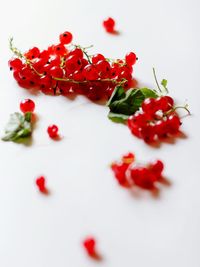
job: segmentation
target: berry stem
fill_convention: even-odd
[[[166,115],[172,112],[177,110],[178,109],[183,109],[187,111],[188,115],[191,115],[191,113],[188,108],[188,104],[184,105],[186,106],[177,106],[171,109],[167,112],[166,111]]]
[[[160,92],[161,94],[162,92],[162,91],[159,85],[156,74],[155,68],[153,66],[153,73],[156,84]]]
[[[87,47],[83,47],[79,45],[74,45],[75,47],[81,49],[83,53],[86,57],[90,65],[91,63],[92,65],[92,62],[89,55],[88,54],[85,50],[93,47],[93,45],[91,45]]]

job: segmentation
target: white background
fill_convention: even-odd
[[[198,0],[151,0],[97,1],[84,0],[64,1],[19,0],[1,2],[0,21],[0,123],[1,136],[10,113],[18,111],[20,101],[25,98],[31,98],[35,101],[38,121],[33,137],[32,145],[28,146],[0,141],[0,267],[84,267],[88,266],[117,267],[170,267],[200,267],[200,213],[199,120],[200,110],[199,105],[200,91],[199,82],[200,60],[199,14],[200,6]],[[50,44],[58,42],[58,35],[67,29],[74,34],[74,42],[84,46],[94,44],[95,48],[90,53],[101,52],[108,57],[124,58],[125,53],[133,50],[137,53],[139,60],[135,69],[135,76],[142,84],[153,86],[152,66],[156,67],[159,78],[168,78],[171,95],[180,103],[188,102],[193,116],[184,119],[182,128],[188,138],[177,140],[175,144],[163,144],[159,149],[151,148],[130,134],[127,127],[113,123],[107,119],[108,108],[93,104],[81,96],[72,102],[61,96],[55,97],[40,95],[32,95],[27,91],[18,87],[7,67],[7,62],[11,55],[8,49],[8,37],[13,36],[17,46],[24,50],[35,45],[45,48]],[[109,168],[110,163],[128,151],[133,151],[141,161],[145,162],[157,158],[163,160],[166,166],[165,173],[172,183],[171,187],[164,187],[159,198],[155,199],[151,195],[142,193],[138,197],[118,186]],[[99,250],[104,258],[102,262],[95,262],[88,258],[81,246],[82,239],[89,234],[96,236]],[[117,29],[122,33],[118,36],[112,36],[105,33],[101,23],[108,16],[115,17],[117,24]],[[41,174],[45,175],[51,193],[47,198],[38,193],[34,183],[35,178]],[[49,139],[45,129],[51,123],[57,124],[63,137],[62,141],[56,142]]]

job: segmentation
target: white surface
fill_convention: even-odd
[[[35,102],[39,120],[33,135],[33,145],[28,147],[17,144],[0,142],[0,267],[79,267],[93,266],[112,267],[170,267],[200,267],[200,248],[200,216],[199,119],[200,112],[199,103],[200,92],[199,85],[200,58],[199,15],[199,0],[160,0],[88,1],[60,1],[19,0],[5,2],[1,5],[0,18],[1,29],[0,34],[0,116],[1,134],[11,112],[17,111],[20,100],[30,96]],[[178,139],[175,145],[165,144],[159,149],[150,148],[142,142],[132,136],[126,127],[110,122],[107,118],[107,108],[90,103],[80,96],[74,102],[61,97],[53,97],[41,95],[35,96],[18,87],[7,67],[7,62],[11,55],[8,49],[8,37],[13,36],[18,47],[25,50],[34,45],[44,48],[49,44],[57,42],[59,33],[69,29],[74,35],[74,42],[85,45],[95,44],[94,52],[101,52],[110,57],[123,57],[125,53],[132,50],[136,52],[139,58],[135,71],[135,76],[142,83],[153,86],[152,66],[156,67],[159,78],[168,78],[171,93],[180,104],[187,99],[193,116],[185,119],[182,130],[188,135],[188,139]],[[162,189],[160,199],[153,199],[148,193],[137,198],[118,186],[109,168],[109,163],[129,151],[134,151],[140,160],[146,161],[156,158],[163,159],[166,165],[165,173],[172,183],[171,187]],[[81,240],[90,233],[97,238],[99,250],[105,259],[99,263],[88,259],[81,246]],[[118,28],[122,33],[118,36],[111,36],[105,33],[101,25],[103,19],[110,15],[116,19]],[[46,175],[51,194],[47,198],[39,194],[34,184],[34,179],[41,174]],[[46,128],[51,123],[57,123],[64,138],[59,142],[53,142],[47,137]]]

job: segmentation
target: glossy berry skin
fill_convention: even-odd
[[[33,102],[31,99],[24,99],[24,100],[20,102],[20,109],[23,113],[30,112],[34,112],[35,106],[34,100]]]
[[[127,124],[133,135],[138,136],[136,137],[141,138],[147,143],[152,143],[159,140],[163,140],[165,138],[178,134],[181,123],[180,119],[178,115],[174,110],[174,100],[169,96],[164,96],[156,98],[148,98],[143,101],[142,105],[142,109],[129,117],[127,121]]]
[[[40,51],[39,48],[35,47],[33,47],[33,48],[29,50],[29,51],[24,54],[24,55],[26,58],[31,60],[36,58],[40,55]]]
[[[54,138],[58,137],[58,130],[59,130],[57,126],[54,124],[52,125],[50,125],[47,129],[48,134],[50,138]]]
[[[126,53],[125,60],[127,65],[131,67],[136,63],[137,57],[135,53],[131,52],[127,54]]]
[[[22,61],[20,59],[16,58],[14,59],[9,60],[8,64],[10,68],[10,70],[15,70],[13,71],[18,70],[22,69],[23,65]]]
[[[45,186],[46,181],[44,176],[40,176],[42,177],[38,177],[36,180],[36,184],[38,188],[41,193],[47,193],[46,184]]]
[[[96,243],[96,242],[94,238],[93,237],[89,237],[87,238],[83,241],[83,245],[85,249],[89,256],[93,257],[94,255],[95,257],[96,251],[96,247],[95,249]]]
[[[115,29],[114,31],[115,25],[115,20],[112,18],[110,17],[108,18],[103,21],[103,25],[105,29],[108,33],[114,33]]]
[[[129,164],[125,163],[113,163],[111,166],[112,170],[114,173],[115,177],[120,185],[125,186],[126,186],[127,182],[127,179],[126,172],[129,166]]]
[[[60,34],[59,39],[60,39],[60,43],[66,45],[72,42],[73,36],[70,32],[66,31],[64,33]]]
[[[115,87],[119,83],[124,79],[128,80],[124,85],[125,90],[131,87],[132,81],[132,66],[128,66],[131,62],[131,56],[129,56],[126,65],[125,60],[118,59],[115,61],[109,61],[100,53],[90,57],[85,49],[80,46],[77,46],[71,50],[71,46],[65,46],[72,41],[72,34],[69,32],[65,32],[59,35],[60,43],[51,45],[46,49],[40,51],[38,47],[33,47],[24,54],[27,60],[18,58],[12,59],[9,62],[10,69],[13,70],[13,78],[17,81],[18,85],[26,89],[31,89],[38,90],[45,94],[56,95],[60,94],[65,96],[71,94],[81,94],[93,101],[101,100],[106,101],[110,98]],[[109,32],[114,32],[115,21],[110,17],[108,20],[105,20],[104,25]]]
[[[97,54],[93,56],[92,59],[92,63],[95,64],[102,60],[105,60],[105,57],[101,54]]]
[[[156,176],[157,177],[161,177],[161,174],[164,168],[164,165],[162,161],[158,160],[154,161],[156,162],[151,163],[149,168]]]

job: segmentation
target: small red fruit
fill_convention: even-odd
[[[136,63],[137,57],[135,53],[131,52],[129,53],[125,56],[125,58],[126,64],[130,67],[131,67]]]
[[[94,238],[92,237],[88,237],[90,238],[86,238],[83,242],[83,245],[87,252],[90,257],[95,256],[96,252],[95,245],[96,247],[96,242]]]
[[[59,39],[60,39],[60,43],[65,45],[71,43],[71,42],[73,38],[73,36],[70,32],[66,31],[64,33],[60,34]]]
[[[112,18],[111,17],[107,18],[107,19],[103,21],[103,25],[106,31],[110,33],[112,33],[116,30],[114,30],[115,24],[115,20]]]
[[[48,134],[50,138],[54,138],[58,137],[58,127],[57,126],[53,124],[54,125],[50,125],[47,129]]]
[[[20,110],[24,113],[29,112],[33,112],[35,108],[35,103],[30,99],[23,99],[25,100],[21,101],[20,106]]]
[[[46,182],[44,177],[42,175],[40,178],[39,176],[36,180],[36,184],[38,188],[41,193],[46,193],[47,191],[45,183]]]

